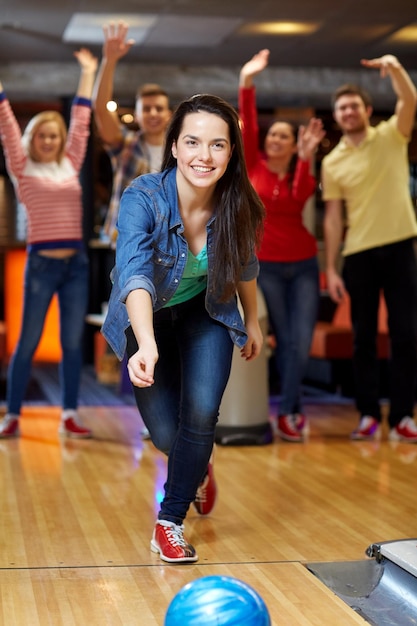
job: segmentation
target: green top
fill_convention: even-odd
[[[188,249],[187,261],[182,278],[176,292],[169,302],[165,306],[172,306],[187,301],[206,289],[208,268],[207,249],[205,245],[196,257]]]

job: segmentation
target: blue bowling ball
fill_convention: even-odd
[[[263,600],[255,590],[243,581],[227,576],[207,576],[195,580],[185,585],[175,596],[168,607],[165,618],[164,626],[270,626],[271,622],[268,610]]]

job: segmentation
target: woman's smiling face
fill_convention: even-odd
[[[273,123],[269,129],[265,139],[265,152],[268,158],[286,158],[290,159],[297,150],[296,139],[293,129],[289,123],[278,121]]]
[[[53,121],[49,121],[41,124],[34,134],[32,141],[32,147],[38,161],[44,163],[58,161],[58,156],[60,152],[62,144],[62,139],[59,127],[57,123]]]
[[[172,153],[177,161],[178,174],[189,184],[195,187],[205,188],[215,186],[218,180],[222,177],[226,170],[232,153],[232,149],[228,124],[222,118],[217,115],[205,112],[188,113],[184,118],[183,124],[177,140],[172,146]]]

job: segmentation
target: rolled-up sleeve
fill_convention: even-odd
[[[146,276],[143,275],[139,276],[133,276],[127,280],[126,284],[120,289],[120,293],[119,300],[124,303],[125,303],[128,296],[130,292],[139,289],[144,289],[150,293],[152,299],[152,303],[155,304],[157,296],[156,295],[156,291],[152,282]]]
[[[257,257],[254,253],[251,258],[247,264],[243,267],[240,278],[241,281],[250,281],[258,277],[259,271],[259,262]]]

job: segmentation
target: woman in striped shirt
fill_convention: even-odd
[[[88,299],[88,258],[83,244],[82,221],[82,198],[79,174],[84,160],[89,133],[91,114],[91,97],[97,66],[97,59],[85,48],[74,54],[80,66],[80,77],[77,92],[71,108],[71,117],[68,132],[62,115],[55,111],[45,111],[32,118],[22,136],[20,128],[0,82],[0,135],[5,155],[7,170],[13,182],[17,198],[25,206],[27,218],[27,260],[25,272],[23,317],[19,340],[9,365],[7,377],[7,413],[0,426],[0,438],[10,437],[19,435],[19,415],[30,375],[32,359],[40,339],[47,311],[53,295],[57,292],[60,309],[60,328],[62,355],[60,366],[60,378],[62,390],[62,414],[60,434],[72,437],[91,437],[91,431],[82,425],[77,414],[77,407],[82,361],[82,342],[85,316]]]

